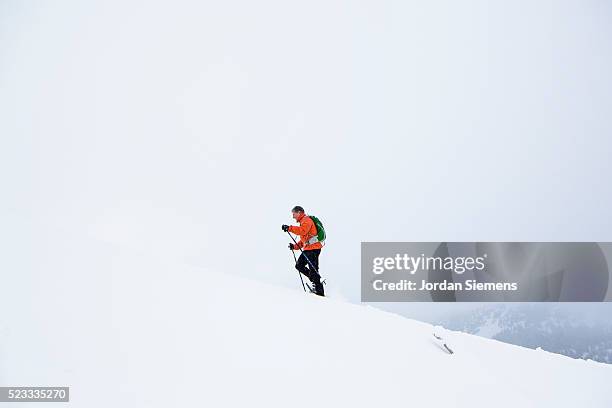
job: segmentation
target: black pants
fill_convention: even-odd
[[[295,267],[299,272],[303,274],[311,281],[314,286],[314,289],[317,295],[324,296],[324,290],[320,275],[318,272],[319,266],[319,262],[318,262],[321,249],[315,249],[313,250],[306,250],[302,252],[297,261]]]

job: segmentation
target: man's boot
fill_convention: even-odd
[[[311,279],[312,284],[314,285],[315,293],[320,296],[325,296],[324,293],[324,287],[320,279],[320,275],[313,273],[313,279]]]

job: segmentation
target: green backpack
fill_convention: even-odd
[[[322,223],[317,217],[310,215],[309,216],[313,221],[316,227],[317,231],[317,237],[316,235],[317,241],[315,242],[322,242],[326,239],[326,235],[324,227]]]

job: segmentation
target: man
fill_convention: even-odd
[[[282,225],[282,230],[286,231],[299,235],[300,239],[296,244],[290,242],[289,247],[293,251],[302,249],[302,252],[297,261],[295,268],[312,282],[316,294],[320,296],[324,296],[324,290],[318,268],[318,259],[321,251],[322,245],[317,239],[317,229],[313,220],[306,214],[301,206],[295,206],[292,210],[293,219],[301,225],[295,226]]]

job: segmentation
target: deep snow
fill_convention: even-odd
[[[6,250],[0,260],[2,273],[16,275],[14,287],[2,287],[0,330],[0,384],[5,385],[70,385],[72,407],[241,407],[252,406],[283,407],[318,406],[353,407],[544,407],[612,407],[612,366],[524,348],[457,332],[443,333],[455,352],[452,356],[443,351],[432,336],[432,326],[372,308],[302,293],[297,278],[295,291],[165,261],[156,261],[156,257],[128,252],[111,245],[34,226],[10,226],[0,233],[0,246]],[[278,273],[296,273],[290,269]]]

